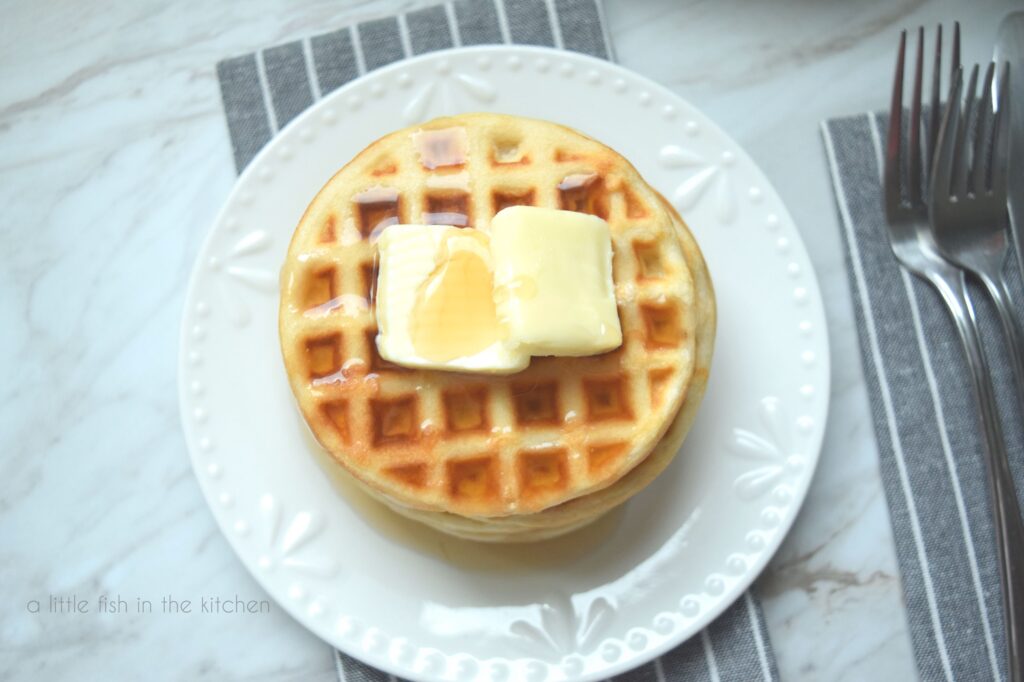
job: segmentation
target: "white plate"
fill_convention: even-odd
[[[800,507],[817,461],[829,396],[829,352],[820,292],[800,237],[778,195],[745,152],[703,115],[671,92],[618,66],[576,54],[537,48],[484,47],[433,53],[379,70],[328,95],[279,134],[240,177],[200,252],[190,283],[181,336],[180,391],[184,428],[195,471],[215,517],[243,563],[281,606],[328,643],[375,666],[405,677],[452,680],[602,678],[639,665],[698,632],[743,593],[776,550]],[[649,182],[676,203],[707,256],[717,293],[719,316],[717,345],[705,402],[680,456],[647,490],[592,527],[540,547],[478,545],[449,538],[397,517],[324,473],[323,458],[298,415],[285,376],[277,339],[277,275],[294,227],[309,201],[329,177],[368,143],[392,130],[436,116],[474,110],[491,110],[563,122],[608,144],[631,160]]]

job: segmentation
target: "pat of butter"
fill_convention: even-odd
[[[621,345],[622,335],[614,293],[611,238],[608,224],[598,217],[581,213],[515,205],[500,211],[491,221],[491,245],[499,314],[511,337],[520,343],[523,350],[532,355],[584,356],[611,350]]]
[[[376,294],[376,313],[379,332],[376,341],[379,354],[390,362],[411,367],[500,374],[517,372],[528,367],[530,355],[508,339],[507,330],[500,324],[493,294],[493,265],[487,235],[477,230],[435,225],[391,225],[383,231],[378,242],[378,274]]]

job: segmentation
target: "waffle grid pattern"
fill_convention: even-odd
[[[638,464],[659,440],[682,402],[693,367],[693,282],[669,216],[654,193],[622,159],[602,145],[553,124],[491,115],[466,115],[395,133],[370,146],[329,182],[309,207],[293,238],[283,275],[281,337],[289,378],[307,421],[325,448],[354,475],[392,499],[416,508],[484,517],[535,512],[607,486]],[[404,369],[383,360],[376,351],[373,300],[375,235],[394,222],[451,224],[488,230],[491,217],[505,206],[523,204],[593,213],[609,221],[613,240],[613,270],[624,343],[614,352],[583,358],[534,358],[529,369],[506,378]]]

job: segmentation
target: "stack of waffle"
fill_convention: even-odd
[[[548,122],[494,114],[467,114],[392,133],[372,144],[337,173],[314,198],[294,233],[282,274],[279,332],[287,373],[302,414],[319,442],[371,495],[406,516],[457,536],[490,541],[526,541],[553,537],[586,524],[629,498],[657,476],[675,456],[694,418],[707,381],[715,330],[715,299],[701,252],[682,219],[624,158],[606,146],[571,129]],[[376,236],[389,224],[416,223],[468,226],[487,232],[494,214],[512,204],[589,212],[608,221],[613,247],[613,277],[624,344],[612,352],[586,357],[535,357],[527,370],[503,376],[407,369],[383,360],[377,352],[374,298]]]

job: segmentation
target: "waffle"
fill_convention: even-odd
[[[687,398],[695,368],[707,373],[697,357],[696,336],[714,316],[710,284],[695,286],[694,253],[701,269],[698,280],[707,280],[703,262],[681,220],[622,157],[605,146],[570,129],[547,122],[492,114],[468,114],[434,121],[382,137],[340,170],[314,198],[295,231],[282,273],[279,331],[288,378],[305,420],[326,451],[373,494],[402,509],[467,518],[484,524],[505,517],[527,518],[613,486],[648,457],[686,403],[699,402],[699,391]],[[403,368],[384,361],[377,352],[373,298],[375,238],[390,223],[428,223],[475,227],[487,232],[493,214],[509,205],[531,205],[595,213],[609,222],[614,251],[613,272],[624,345],[611,353],[579,358],[534,358],[528,370],[509,376],[470,375]]]
[[[397,513],[451,535],[482,542],[533,542],[559,536],[590,523],[636,494],[657,477],[672,461],[679,450],[695,418],[706,388],[713,351],[716,327],[716,308],[713,288],[704,259],[695,241],[683,222],[677,217],[676,225],[686,259],[694,280],[698,322],[694,333],[695,347],[694,369],[683,403],[666,433],[642,462],[612,485],[590,494],[533,514],[480,519],[442,512],[421,511],[391,503],[385,497],[377,496]],[[668,202],[664,202],[667,211],[674,212]],[[364,484],[363,489],[374,495]]]

